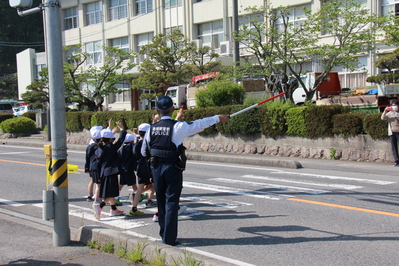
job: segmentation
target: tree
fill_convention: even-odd
[[[17,79],[17,75],[15,74],[11,74],[0,78],[0,99],[18,99],[18,92]]]
[[[139,67],[140,75],[132,80],[132,88],[137,89],[143,88],[152,90],[156,93],[163,93],[166,88],[186,82],[193,76],[211,71],[216,67],[220,66],[220,62],[214,61],[219,56],[214,53],[209,53],[211,47],[205,47],[197,49],[194,43],[184,36],[180,30],[176,29],[167,34],[160,34],[154,37],[151,43],[141,47],[139,53],[144,59]],[[208,56],[208,60],[204,59]]]
[[[49,102],[48,87],[48,70],[47,68],[43,68],[39,73],[39,78],[34,80],[28,87],[27,85],[27,91],[21,95],[22,99],[25,103],[29,103],[32,107],[40,109],[43,109],[45,105]]]
[[[74,46],[77,48],[76,52],[71,53],[68,58],[68,62],[64,63],[65,84],[68,97],[71,101],[75,101],[79,103],[79,107],[86,105],[89,110],[103,110],[102,106],[105,97],[112,93],[120,93],[124,90],[119,89],[115,86],[118,82],[129,79],[130,77],[127,72],[132,69],[135,65],[132,61],[135,56],[134,52],[127,51],[114,47],[108,47],[104,46],[104,63],[100,66],[91,65],[84,71],[81,67],[90,56],[88,53],[83,52],[80,46]],[[86,89],[82,90],[82,86],[86,86]]]
[[[42,14],[38,13],[22,17],[18,15],[15,8],[10,7],[9,1],[0,1],[0,72],[0,76],[17,72],[16,61],[16,54],[28,48],[34,48],[39,52],[44,51],[44,38]],[[34,0],[33,6],[37,6],[42,2],[39,0]]]
[[[198,107],[212,107],[230,105],[238,104],[242,104],[244,97],[245,91],[242,85],[240,84],[225,80],[216,80],[208,83],[206,88],[198,90],[195,96],[196,102]]]
[[[85,70],[81,67],[91,55],[82,51],[82,46],[74,46],[74,51],[70,51],[73,47],[65,47],[64,50],[71,52],[67,57],[67,62],[64,63],[64,77],[66,101],[69,102],[73,101],[78,102],[79,109],[86,105],[89,111],[102,110],[102,106],[105,97],[112,93],[120,93],[124,90],[118,89],[115,85],[119,82],[125,80],[130,80],[130,75],[126,73],[136,65],[130,61],[136,56],[132,52],[113,47],[104,47],[104,61],[103,65],[98,67],[91,65]],[[32,94],[40,90],[32,88],[39,88],[43,91],[48,85],[48,77],[47,68],[45,68],[42,76],[32,84],[28,89],[32,90]]]
[[[251,12],[265,17],[267,21],[251,20],[251,27],[245,27],[237,33],[236,38],[241,42],[246,44],[247,48],[254,53],[258,66],[261,66],[261,73],[267,76],[280,76],[281,86],[286,89],[288,97],[292,98],[295,87],[289,86],[289,80],[294,79],[304,88],[307,100],[311,100],[322,81],[335,66],[342,66],[352,70],[356,68],[359,62],[358,57],[374,49],[374,43],[378,37],[377,30],[381,28],[383,19],[377,15],[371,13],[354,0],[334,1],[323,1],[319,10],[314,13],[307,9],[299,10],[303,15],[300,24],[289,21],[294,9],[287,7],[279,7],[272,10],[269,5],[265,8],[250,8]],[[312,87],[308,87],[300,77],[307,72],[304,68],[306,62],[320,63],[323,67],[321,73]]]

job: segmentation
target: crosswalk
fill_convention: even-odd
[[[330,193],[335,190],[346,191],[344,190],[353,191],[360,190],[370,185],[384,186],[396,183],[391,181],[378,180],[316,174],[293,172],[277,169],[269,169],[266,174],[260,175],[248,174],[232,178],[213,177],[198,180],[198,182],[188,181],[183,182],[184,189],[181,199],[182,204],[196,203],[205,206],[212,206],[230,209],[250,206],[254,204],[250,198],[265,200],[280,200],[293,198],[303,195],[318,195]],[[94,218],[91,203],[85,206],[69,203],[69,215],[102,224],[126,230],[151,225],[155,223],[147,216],[146,217],[110,216],[108,212],[103,211],[100,222]],[[187,219],[193,216],[203,215],[205,211],[187,208],[189,209],[178,218],[182,220]],[[0,199],[0,204],[11,205],[15,207],[25,206],[25,204],[5,199]],[[158,210],[155,208],[146,208],[145,212],[151,216]],[[203,191],[212,192],[217,192],[218,196],[200,195]],[[121,197],[121,202],[130,207],[130,203],[128,197]],[[31,205],[42,209],[42,203]],[[140,203],[139,208],[145,208],[145,203]],[[240,196],[239,198],[230,197],[229,194]],[[191,189],[189,194],[186,189]],[[185,190],[188,196],[185,197]]]

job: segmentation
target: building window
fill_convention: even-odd
[[[89,55],[86,61],[86,65],[91,65],[102,64],[103,62],[103,58],[102,41],[93,41],[95,42],[90,42],[85,44],[85,52],[89,54]]]
[[[151,31],[151,33],[147,33],[138,35],[137,34],[135,38],[136,42],[135,49],[136,53],[140,53],[139,52],[142,46],[146,45],[152,42],[152,37],[153,39],[154,35]],[[146,55],[140,55],[135,59],[137,60],[136,63],[138,64],[143,61],[146,57]]]
[[[86,5],[86,26],[101,23],[102,21],[102,6],[101,1],[97,1],[99,2],[94,2]]]
[[[217,20],[219,21],[215,21],[198,25],[198,30],[199,34],[197,38],[202,39],[202,43],[213,48],[219,48],[220,46],[220,42],[225,40],[224,39],[223,22],[222,20]]]
[[[391,12],[397,17],[399,17],[399,0],[383,0],[382,3],[382,15],[384,16],[388,16]]]
[[[123,37],[121,38],[111,39],[109,43],[110,43],[110,46],[118,48],[125,51],[129,51],[129,42],[128,37]]]
[[[122,93],[114,93],[109,97],[110,101],[110,103],[121,102],[119,103],[126,102],[130,102],[131,100],[131,91],[129,83],[126,81],[123,81],[116,83],[115,86],[117,89],[124,90]]]
[[[182,0],[164,0],[164,8],[169,8],[177,6],[182,5]]]
[[[65,53],[65,62],[70,63],[68,64],[74,65],[76,66],[79,62],[76,61],[74,57],[73,59],[74,55],[75,55],[80,52],[78,47],[76,46],[71,46]]]
[[[79,26],[78,11],[78,7],[73,7],[64,10],[64,16],[65,30],[76,28],[80,27]]]
[[[42,69],[47,67],[46,64],[38,64],[40,65],[36,65],[36,78],[39,79],[40,79],[40,74],[39,74]]]
[[[120,19],[128,17],[127,16],[127,0],[110,0],[109,3],[109,20],[111,21]]]
[[[264,18],[262,14],[249,14],[251,15],[241,16],[238,18],[239,28],[240,31],[244,30],[244,29],[253,31],[255,32],[253,32],[255,36],[258,36],[258,34],[255,30],[254,24],[256,25],[262,23],[264,23]],[[246,40],[240,41],[240,44],[242,44],[246,46],[250,43],[252,38]],[[262,31],[261,36],[262,40],[264,40],[265,36],[263,32]]]
[[[136,7],[136,15],[141,15],[149,13],[153,11],[153,1],[151,0],[137,0],[135,1]]]
[[[311,10],[311,9],[310,5],[301,5],[303,6],[298,6],[289,10],[288,15],[284,17],[284,19],[280,16],[278,20],[276,21],[276,25],[278,32],[282,33],[285,29],[284,21],[285,20],[289,22],[293,26],[288,26],[288,30],[293,28],[290,27],[296,28],[305,21],[307,20],[304,10],[305,7],[307,10]]]
[[[180,30],[181,33],[183,33],[183,26],[177,26],[175,27],[165,28],[165,33],[166,35],[171,34],[172,31],[176,29]]]

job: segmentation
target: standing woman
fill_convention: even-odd
[[[388,122],[388,134],[390,138],[391,145],[394,161],[393,167],[394,166],[399,166],[398,144],[399,138],[399,100],[397,99],[396,99],[392,101],[391,106],[386,107],[383,112],[381,116],[382,121],[383,120],[387,120]]]
[[[110,215],[113,216],[119,215],[123,215],[125,213],[123,211],[116,208],[115,201],[115,197],[119,197],[119,186],[118,177],[119,171],[118,162],[118,158],[117,154],[118,150],[122,145],[126,136],[126,132],[123,128],[121,122],[116,122],[117,127],[120,129],[119,138],[114,144],[115,137],[109,128],[101,130],[101,140],[99,143],[99,147],[96,151],[95,154],[99,161],[100,175],[101,180],[100,193],[100,198],[104,198],[104,201],[99,204],[95,205],[95,217],[99,220],[102,209],[108,202],[111,206]]]

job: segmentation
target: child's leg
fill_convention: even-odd
[[[90,177],[90,180],[88,184],[88,191],[89,195],[87,195],[92,197],[93,195],[93,190],[94,184],[93,179],[94,178]]]
[[[139,184],[138,187],[138,189],[134,197],[133,206],[133,208],[137,208],[140,198],[141,195],[144,191],[144,184]]]

